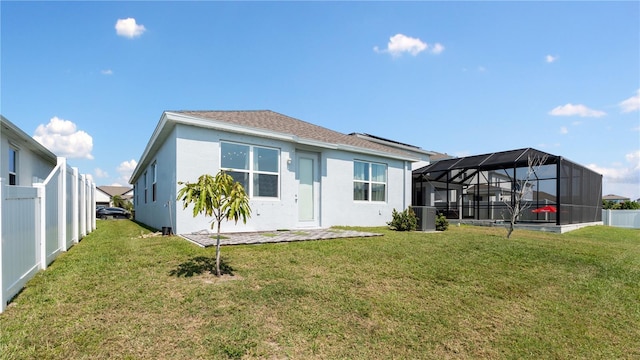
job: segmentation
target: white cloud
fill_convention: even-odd
[[[106,70],[101,70],[101,74],[106,75],[112,75],[113,73],[114,72],[110,69],[104,69]]]
[[[418,55],[419,53],[429,49],[430,45],[417,38],[413,38],[402,34],[396,34],[390,38],[386,49],[380,49],[376,45],[373,50],[378,53],[389,53],[394,57],[399,57],[404,53],[408,53],[414,56]],[[445,49],[443,45],[439,43],[435,43],[430,51],[432,54],[441,54]]]
[[[592,117],[600,117],[606,115],[606,113],[602,111],[590,109],[584,105],[580,104],[574,105],[570,103],[562,106],[559,106],[550,111],[549,114],[555,116],[569,116]]]
[[[560,129],[560,133],[563,134],[567,134],[569,132],[567,127],[563,126]]]
[[[545,59],[547,63],[551,63],[555,62],[558,58],[557,56],[547,55],[546,55]]]
[[[115,26],[116,31],[117,35],[129,38],[133,38],[141,36],[147,29],[142,25],[137,25],[135,18],[128,18],[124,19],[118,19]]]
[[[636,111],[640,109],[640,89],[636,91],[636,95],[629,98],[619,103],[620,109],[621,107],[622,112],[626,113]]]
[[[38,126],[33,137],[37,141],[58,156],[70,158],[80,158],[93,159],[91,153],[93,146],[93,140],[91,136],[85,132],[77,129],[76,125],[70,121],[53,117],[47,125],[42,124]]]
[[[108,173],[105,171],[99,168],[96,168],[94,171],[96,178],[104,178],[108,177]]]
[[[587,167],[599,173],[601,173],[607,182],[612,183],[635,184],[640,184],[640,150],[625,154],[626,164],[612,164],[614,167],[601,167],[595,164],[589,164]]]
[[[439,43],[435,43],[432,48],[431,51],[433,54],[439,54],[443,52],[445,48],[444,47],[443,45]]]
[[[550,148],[558,148],[562,145],[559,143],[550,144],[546,143],[541,143],[537,145],[537,147],[545,149]]]
[[[118,182],[123,182],[121,183],[127,184],[131,176],[137,165],[137,161],[133,159],[130,159],[132,160],[122,162],[117,168],[117,170],[120,175],[119,179],[118,177]]]

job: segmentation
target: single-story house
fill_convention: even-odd
[[[630,198],[618,195],[613,194],[609,194],[602,197],[603,201],[608,201],[616,204],[620,204],[631,200]]]
[[[7,119],[3,117],[1,119],[2,127],[1,132],[1,152],[3,155],[3,164],[5,159],[7,160],[6,166],[2,166],[0,173],[0,177],[5,180],[5,185],[18,186],[31,186],[35,183],[42,182],[57,165],[57,156],[43,146]]]
[[[199,176],[206,173],[214,175],[221,169],[226,170],[245,187],[249,196],[252,213],[246,224],[223,223],[222,231],[226,232],[313,228],[324,228],[338,225],[361,226],[383,226],[390,220],[393,209],[401,210],[411,205],[411,186],[412,164],[419,161],[428,161],[431,153],[418,147],[361,134],[345,134],[271,111],[167,111],[163,113],[130,179],[134,187],[135,219],[153,228],[172,227],[174,233],[188,233],[211,228],[211,218],[193,217],[191,209],[183,210],[183,204],[176,197],[180,187],[177,182],[195,182]]]
[[[133,196],[133,188],[125,186],[96,186],[96,206],[104,206],[109,207],[114,206],[113,199],[114,196],[120,196],[124,200],[132,202]]]

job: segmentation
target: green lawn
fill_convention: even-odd
[[[232,268],[235,276],[220,280],[210,275],[176,276],[209,265],[216,249],[202,249],[176,237],[139,238],[144,229],[131,221],[98,221],[98,229],[56,260],[47,271],[38,274],[0,317],[0,359],[98,359],[299,358],[400,359],[555,358],[640,359],[640,230],[592,227],[561,235],[516,230],[509,241],[503,228],[451,227],[444,233],[395,233],[382,228],[356,229],[385,233],[380,237],[229,247],[222,247],[224,263]]]

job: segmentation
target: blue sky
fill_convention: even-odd
[[[367,133],[458,156],[531,147],[562,156],[604,174],[604,192],[640,198],[640,2],[125,2],[0,2],[1,21],[0,110],[4,116],[85,173],[91,174],[98,185],[125,184],[164,110],[245,110],[268,109],[345,133],[358,132]]]

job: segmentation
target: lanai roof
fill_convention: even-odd
[[[482,171],[520,167],[524,167],[528,165],[528,159],[530,156],[539,158],[547,156],[546,164],[554,164],[558,162],[559,156],[550,154],[531,148],[521,149],[490,153],[465,157],[445,159],[430,164],[419,169],[413,171],[413,177],[426,176],[431,180],[443,180],[444,176],[450,171],[455,172],[457,178],[461,180],[455,183],[462,183],[477,171]],[[473,170],[468,174],[463,174],[468,170]]]

